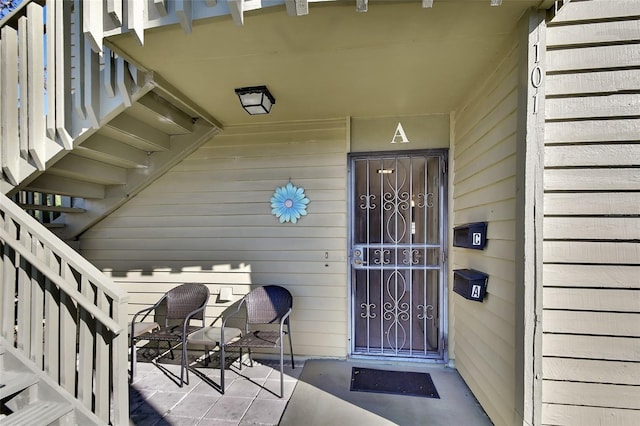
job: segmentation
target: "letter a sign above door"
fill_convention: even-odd
[[[406,134],[401,123],[399,121],[395,131],[392,139],[390,143],[393,144],[397,143],[398,141],[401,143],[410,143],[409,139],[408,139]]]

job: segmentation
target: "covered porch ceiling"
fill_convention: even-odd
[[[178,24],[146,30],[144,46],[140,46],[130,33],[109,38],[109,43],[144,67],[157,73],[225,126],[333,118],[349,116],[366,117],[447,113],[461,106],[466,96],[482,84],[512,44],[511,36],[519,20],[528,8],[549,5],[547,0],[503,0],[501,6],[491,6],[489,0],[436,0],[431,8],[422,8],[422,1],[370,1],[367,13],[356,12],[355,1],[335,1],[309,3],[309,15],[288,16],[284,5],[263,8],[245,13],[243,26],[235,25],[231,15],[194,21],[192,33],[186,34]],[[277,100],[269,115],[250,116],[242,109],[234,92],[235,87],[266,85]]]

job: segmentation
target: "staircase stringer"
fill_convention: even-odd
[[[74,214],[65,214],[59,219],[65,223],[65,227],[58,233],[61,238],[66,239],[75,238],[107,216],[125,203],[209,140],[219,133],[220,129],[212,126],[200,118],[195,124],[193,134],[171,136],[171,150],[156,152],[149,156],[149,162],[146,169],[130,169],[127,174],[127,183],[123,185],[113,185],[106,188],[105,197],[101,199],[84,199],[84,213],[80,215]]]

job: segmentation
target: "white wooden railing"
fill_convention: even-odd
[[[0,193],[0,307],[0,332],[4,340],[9,341],[29,359],[41,367],[42,372],[58,384],[80,404],[107,424],[128,425],[127,312],[128,295],[97,269],[5,196]]]
[[[132,104],[138,98],[150,90],[152,86],[149,74],[141,71],[105,46],[97,45],[90,29],[95,19],[95,7],[89,7],[102,2],[88,1],[23,0],[19,7],[4,19],[0,31],[0,119],[2,126],[0,133],[0,192],[7,194],[15,187],[29,181],[83,141],[103,125]]]

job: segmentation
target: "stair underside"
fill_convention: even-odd
[[[24,209],[37,218],[63,240],[72,241],[89,228],[101,220],[210,139],[219,131],[219,127],[209,118],[197,112],[178,97],[172,94],[167,82],[161,87],[154,82],[150,91],[133,102],[132,106],[122,111],[99,129],[76,143],[73,150],[68,151],[36,176],[15,187],[10,195],[19,193],[39,193],[76,199],[71,205],[60,206],[42,202],[40,207],[29,199],[20,199]]]

